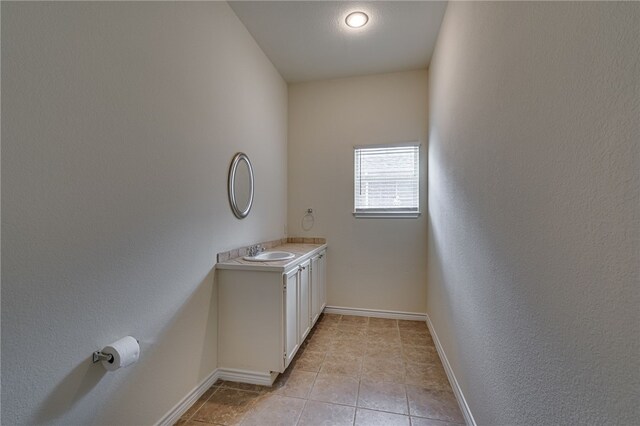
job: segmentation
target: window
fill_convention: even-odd
[[[354,151],[354,175],[355,187],[354,202],[355,206],[354,213],[355,217],[385,217],[414,218],[419,216],[419,143],[408,143],[406,144],[355,146]]]

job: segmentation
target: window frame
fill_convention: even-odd
[[[420,159],[421,143],[418,141],[400,143],[382,144],[354,145],[353,150],[353,211],[352,213],[355,218],[382,218],[405,219],[412,219],[417,218],[421,215],[420,206],[420,189],[421,173],[420,168],[421,157]],[[358,186],[357,181],[356,169],[357,153],[358,150],[369,149],[402,148],[403,147],[417,147],[417,183],[416,194],[417,206],[415,210],[403,207],[399,208],[368,208],[364,209],[356,207],[357,197],[356,190]]]

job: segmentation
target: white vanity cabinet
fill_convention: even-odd
[[[325,245],[314,245],[292,260],[277,262],[254,263],[231,261],[218,264],[216,268],[218,287],[218,365],[222,379],[267,385],[271,384],[279,372],[284,372],[313,326],[324,304],[323,276]],[[283,246],[282,251],[294,251]]]

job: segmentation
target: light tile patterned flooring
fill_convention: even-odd
[[[323,314],[287,370],[276,379],[272,388],[218,380],[183,416],[176,424],[182,426],[230,425],[259,425],[263,426],[288,425],[313,425],[448,426],[465,423],[425,322]]]

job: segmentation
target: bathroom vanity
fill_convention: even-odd
[[[326,305],[326,244],[315,244],[287,243],[272,249],[295,254],[294,259],[265,262],[251,262],[238,257],[216,264],[218,285],[218,365],[223,379],[266,385],[271,385],[279,373],[284,372]]]

